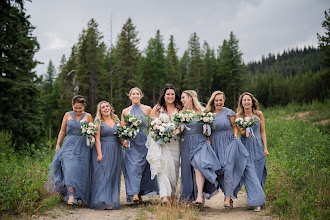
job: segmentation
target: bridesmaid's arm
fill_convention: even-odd
[[[241,136],[245,137],[246,135],[246,130],[242,131],[243,129],[239,127],[236,126],[241,135]],[[239,116],[237,112],[236,117],[237,118],[241,117]]]
[[[151,107],[150,106],[146,106],[146,104],[144,107],[146,116],[150,116],[150,115],[152,111]]]
[[[97,159],[98,162],[101,162],[103,158],[101,147],[100,136],[101,131],[101,127],[100,124],[97,124],[98,128],[99,127],[98,131],[96,131],[95,141],[95,145],[98,156]]]
[[[85,121],[92,122],[93,122],[93,119],[90,113],[87,113],[86,116],[87,120]]]
[[[55,151],[58,151],[60,149],[60,145],[62,142],[65,136],[66,132],[66,128],[67,122],[69,115],[68,111],[64,116],[62,122],[60,132],[59,132],[56,146]]]
[[[157,105],[159,104],[155,105],[151,111],[150,115],[151,119],[153,117],[158,117],[159,115],[158,111],[156,110],[160,107]]]
[[[127,108],[123,110],[121,116],[121,123],[120,121],[121,126],[126,126],[126,124],[124,120],[124,117],[123,117],[125,113],[126,116],[128,108],[127,110]]]
[[[229,118],[231,125],[233,129],[233,133],[236,140],[238,137],[238,129],[236,125],[232,123],[235,121],[235,116],[230,116]]]
[[[270,155],[269,154],[267,147],[267,142],[265,128],[265,123],[263,115],[261,111],[259,111],[258,114],[258,116],[260,120],[260,128],[261,138],[263,142],[264,148],[264,155],[266,156]]]

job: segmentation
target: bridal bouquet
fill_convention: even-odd
[[[203,123],[203,134],[207,135],[205,136],[210,136],[211,134],[211,127],[214,128],[213,122],[214,122],[216,114],[211,112],[207,113],[205,109],[202,113],[197,115],[197,122],[199,123]]]
[[[252,127],[254,125],[260,120],[257,116],[252,116],[252,118],[248,117],[244,117],[236,118],[233,124],[236,124],[237,127],[242,128],[242,130],[243,132],[246,128],[246,137],[254,138],[254,135]]]
[[[185,125],[189,123],[190,123],[195,116],[195,111],[185,110],[180,113],[181,114],[176,113],[174,114],[173,119],[174,123],[180,128],[181,132],[185,129],[190,130],[190,128]]]
[[[180,132],[180,131],[174,123],[170,122],[166,122],[158,118],[154,118],[149,124],[148,127],[150,132],[152,132],[152,137],[155,141],[156,142],[162,145],[163,145],[170,142],[171,139],[177,139]]]
[[[96,135],[96,131],[98,131],[99,127],[97,127],[98,122],[87,122],[85,119],[80,121],[81,125],[80,130],[81,128],[81,135],[86,136],[87,140],[87,146],[90,146],[90,138]]]
[[[126,150],[130,147],[129,144],[130,145],[128,141],[130,139],[134,139],[139,131],[138,129],[130,127],[131,126],[120,126],[118,123],[117,125],[118,129],[115,133],[118,137],[124,139],[124,142],[128,142],[128,146],[128,147],[122,145],[122,147]]]

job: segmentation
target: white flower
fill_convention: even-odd
[[[249,117],[245,117],[245,121],[249,121],[251,118]]]
[[[159,126],[158,130],[161,132],[165,132],[165,128],[163,126]]]
[[[204,117],[203,120],[204,122],[208,122],[209,120],[209,118],[208,117]]]
[[[134,118],[132,116],[130,119],[129,117],[129,122],[133,122],[132,121]]]
[[[134,123],[133,121],[133,125],[137,127],[138,125],[139,124],[135,121]]]

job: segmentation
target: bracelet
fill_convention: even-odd
[[[56,147],[60,147],[60,145],[56,145]]]

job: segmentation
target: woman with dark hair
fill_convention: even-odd
[[[143,122],[137,135],[133,140],[129,140],[130,146],[124,154],[124,167],[123,172],[125,179],[126,194],[126,198],[127,202],[133,202],[136,204],[140,203],[142,200],[141,196],[154,195],[158,193],[158,188],[157,179],[151,180],[150,173],[150,166],[146,159],[148,149],[146,147],[147,135],[142,131],[147,128],[147,122],[143,117],[149,116],[151,112],[151,107],[141,104],[140,100],[143,96],[142,92],[139,88],[135,87],[129,91],[128,96],[132,103],[132,105],[126,108],[122,111],[121,122],[121,126],[126,126],[124,119],[124,115],[132,115],[139,119],[140,118]]]
[[[70,206],[78,200],[82,200],[84,204],[88,204],[90,195],[90,148],[87,144],[86,136],[81,136],[81,120],[85,120],[88,122],[93,122],[92,116],[88,113],[84,112],[84,109],[86,101],[82,96],[78,95],[72,99],[72,107],[73,111],[68,112],[64,115],[56,146],[56,153],[50,166],[50,172],[48,176],[48,181],[46,186],[50,192],[57,192],[63,194],[65,199]],[[63,140],[62,148],[60,145]]]
[[[179,141],[171,139],[170,143],[164,144],[159,148],[159,144],[156,142],[149,136],[146,146],[149,148],[147,156],[147,159],[150,164],[152,179],[156,174],[159,188],[159,193],[161,200],[162,204],[170,204],[169,197],[171,197],[171,202],[174,203],[176,202],[176,193],[177,185],[179,174],[180,156],[180,152]],[[159,118],[166,122],[171,122],[174,114],[180,111],[182,107],[179,96],[175,92],[175,87],[170,84],[165,85],[165,86],[157,104],[154,107],[151,112],[150,116]],[[158,151],[154,149],[160,149]]]

